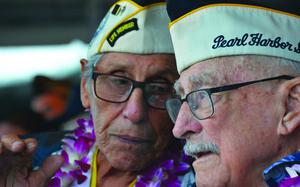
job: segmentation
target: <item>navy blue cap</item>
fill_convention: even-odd
[[[140,5],[141,6],[147,6],[153,4],[163,2],[167,2],[164,0],[131,0],[134,2]]]
[[[195,0],[167,0],[167,8],[168,14],[171,20],[171,22],[195,9],[208,5],[221,3],[240,4],[259,6],[273,9],[297,15],[300,15],[300,1],[298,0]]]

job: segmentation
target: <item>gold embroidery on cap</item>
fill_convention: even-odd
[[[117,27],[112,30],[107,37],[107,41],[112,48],[114,46],[116,41],[122,36],[129,32],[140,29],[138,27],[137,19],[136,18],[132,18],[132,19],[125,22],[124,22]]]

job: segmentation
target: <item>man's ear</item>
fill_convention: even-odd
[[[283,84],[282,85],[281,90],[284,94],[283,95],[285,102],[285,113],[278,127],[278,134],[283,135],[287,135],[293,133],[300,125],[300,76],[289,81],[287,81]]]
[[[85,67],[88,62],[86,59],[82,59],[80,60],[81,66],[81,83],[80,87],[81,91],[81,100],[82,104],[84,107],[85,108],[90,108],[89,94],[87,85],[88,83],[88,81],[84,74],[85,70]]]

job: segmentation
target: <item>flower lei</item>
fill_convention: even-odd
[[[64,164],[50,181],[49,187],[55,187],[68,186],[73,183],[74,180],[76,180],[78,184],[82,184],[87,178],[85,174],[91,167],[91,160],[88,156],[89,151],[93,146],[95,142],[95,135],[93,125],[92,117],[90,114],[90,119],[86,120],[81,118],[77,120],[78,127],[74,131],[72,134],[66,136],[62,141],[64,143],[60,152],[60,154],[64,159]]]
[[[180,187],[181,183],[181,182],[178,176],[182,176],[186,173],[187,173],[190,167],[191,159],[191,157],[186,156],[183,152],[179,152],[178,148],[176,148],[172,150],[167,152],[158,160],[154,163],[152,167],[149,168],[140,175],[137,176],[137,181],[135,185],[135,187],[158,187],[162,186],[175,187]]]
[[[81,184],[87,180],[87,173],[91,167],[92,160],[87,156],[93,146],[95,142],[95,135],[93,125],[93,121],[90,113],[90,119],[78,119],[77,122],[78,126],[72,134],[68,135],[62,140],[64,144],[61,151],[60,150],[60,155],[64,157],[64,163],[63,165],[51,180],[48,187],[54,187],[69,186],[75,181],[79,184]],[[191,158],[179,152],[178,147],[168,151],[158,160],[153,164],[153,166],[144,171],[141,175],[138,175],[136,180],[135,187],[149,187],[147,186],[156,187],[163,186],[180,187],[180,180],[178,176],[181,175],[189,171],[191,160]]]

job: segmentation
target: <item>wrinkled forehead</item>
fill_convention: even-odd
[[[259,78],[265,78],[267,70],[272,69],[272,63],[266,62],[267,58],[248,55],[250,56],[234,56],[220,57],[207,60],[201,61],[187,68],[181,73],[179,78],[174,87],[178,92],[182,92],[184,90],[192,91],[193,90],[203,88],[207,88],[220,86],[231,83],[235,83],[258,79]],[[262,58],[265,62],[261,62]]]
[[[178,94],[182,95],[193,90],[208,87],[210,87],[214,85],[218,85],[221,81],[225,79],[225,73],[224,69],[224,65],[216,60],[205,60],[207,61],[199,62],[187,68],[183,71],[181,73],[179,79],[175,82],[174,87],[176,90]]]
[[[150,74],[161,73],[167,73],[171,74],[178,75],[176,69],[175,58],[173,54],[142,54],[120,53],[116,53],[107,53],[103,54],[100,60],[94,65],[94,69],[98,70],[111,71],[124,71],[128,72],[135,71],[143,71]]]

